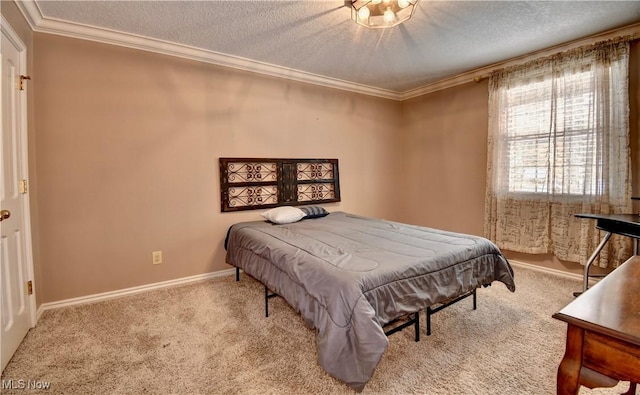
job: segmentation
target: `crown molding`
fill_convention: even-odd
[[[401,93],[323,76],[290,68],[283,67],[240,57],[171,42],[113,30],[75,23],[44,17],[34,0],[23,0],[16,3],[33,31],[109,44],[141,50],[198,61],[255,73],[357,93],[394,100],[400,100]]]
[[[14,0],[14,2],[17,6],[25,18],[28,24],[34,32],[38,26],[40,24],[43,18],[41,11],[37,5],[34,0]]]
[[[414,89],[403,92],[392,91],[306,72],[194,47],[123,32],[49,18],[45,18],[34,0],[14,0],[33,31],[70,37],[125,47],[198,61],[255,73],[356,93],[398,101],[403,101],[424,95],[486,78],[495,70],[531,60],[543,56],[618,36],[630,35],[635,38],[640,37],[640,23],[604,32],[507,60],[482,67]]]
[[[518,64],[521,64],[531,60],[593,43],[622,36],[630,36],[634,39],[640,38],[640,22],[620,28],[607,31],[551,47],[501,62],[496,63],[489,65],[445,79],[436,82],[422,87],[407,91],[401,94],[398,100],[403,101],[441,90],[472,82],[472,81],[479,82],[480,80],[488,78],[493,71]]]

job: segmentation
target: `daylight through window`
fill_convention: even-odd
[[[508,192],[539,193],[549,193],[565,195],[589,195],[598,194],[603,183],[598,180],[600,164],[597,159],[596,148],[599,143],[593,137],[593,123],[590,117],[594,92],[592,71],[588,69],[554,79],[549,78],[509,88],[506,93],[508,117],[507,125],[508,185]],[[555,90],[561,93],[552,99],[552,84],[556,84]]]

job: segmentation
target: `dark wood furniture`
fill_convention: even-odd
[[[602,275],[590,275],[589,272],[590,267],[610,238],[613,233],[630,237],[635,239],[634,248],[634,255],[638,255],[638,241],[640,238],[640,215],[636,214],[575,214],[575,218],[596,219],[596,228],[606,232],[596,249],[588,259],[584,267],[583,284],[583,292],[589,288],[588,282],[590,277],[602,277]],[[582,292],[575,292],[574,295],[577,296]]]
[[[338,159],[285,159],[263,158],[219,158],[221,203],[221,212],[245,210],[266,209],[280,206],[303,205],[337,202],[341,201],[339,178]]]
[[[557,382],[557,394],[578,394],[581,384],[590,388],[615,386],[620,381],[630,381],[632,385],[627,394],[635,394],[636,383],[640,381],[640,256],[633,256],[610,274],[557,313],[552,317],[568,323],[566,346],[566,351],[558,369]]]

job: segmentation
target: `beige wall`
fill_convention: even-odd
[[[404,127],[403,144],[404,189],[406,193],[403,200],[402,221],[447,230],[479,235],[483,235],[484,198],[486,181],[488,98],[487,79],[478,83],[472,82],[402,102]]]
[[[342,202],[326,208],[389,218],[397,217],[393,188],[388,187],[399,169],[401,110],[397,102],[329,89],[131,49],[38,33],[34,37],[36,55],[37,156],[43,288],[41,298],[43,303],[232,268],[224,263],[223,242],[228,226],[239,221],[260,219],[259,211],[220,213],[218,157],[312,157],[339,158]],[[164,264],[151,265],[151,251],[163,250]]]

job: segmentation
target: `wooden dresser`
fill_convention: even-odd
[[[629,393],[635,394],[635,383],[640,382],[640,257],[635,255],[552,317],[564,321],[568,324],[566,350],[558,370],[557,383],[557,394],[577,394],[581,384],[590,388],[615,386],[619,380],[633,382]]]

